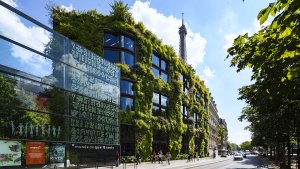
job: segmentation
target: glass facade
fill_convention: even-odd
[[[153,100],[152,98],[153,103],[152,110],[152,114],[155,116],[163,115],[167,115],[168,99],[168,97],[159,93],[154,92],[153,95]]]
[[[13,145],[21,149],[15,150],[20,153],[20,161],[13,164],[8,162],[0,163],[0,167],[13,165],[15,168],[29,166],[40,168],[46,164],[59,163],[66,164],[66,156],[71,164],[82,164],[86,166],[95,165],[95,161],[106,158],[107,162],[114,159],[115,152],[120,150],[120,129],[119,118],[120,96],[120,71],[118,67],[83,47],[39,23],[14,9],[9,10],[0,5],[1,10],[16,16],[25,27],[34,29],[45,37],[42,41],[29,37],[25,40],[18,37],[23,36],[17,31],[10,34],[0,31],[0,128],[0,143],[1,151]],[[118,42],[114,36],[106,43],[112,46]],[[32,149],[36,149],[41,156],[35,159]],[[60,155],[53,154],[58,151]]]
[[[181,75],[181,79],[183,83],[183,91],[187,96],[189,93],[189,84],[188,80],[185,76]]]
[[[162,80],[167,83],[168,81],[168,72],[167,65],[166,61],[160,58],[154,54],[152,54],[152,70],[154,74],[154,75],[156,78],[161,77]]]
[[[131,39],[131,38],[124,35],[117,35],[109,33],[105,33],[104,36],[104,58],[112,62],[113,63],[120,63],[128,65],[130,67],[132,67],[135,63],[135,45],[134,40]]]

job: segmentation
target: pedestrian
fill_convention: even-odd
[[[155,162],[156,155],[155,151],[153,151],[152,156],[152,164],[154,162],[155,164],[156,160]]]
[[[141,163],[140,160],[140,155],[138,150],[136,153],[136,165],[140,164]]]
[[[160,150],[158,154],[158,158],[159,164],[162,163],[163,165],[162,156],[162,150]]]
[[[170,164],[171,155],[170,152],[167,152],[166,157],[166,161],[168,164],[169,166]]]
[[[120,162],[120,156],[118,151],[116,151],[115,159],[115,163],[116,167],[118,167]]]

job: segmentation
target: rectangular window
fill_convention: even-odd
[[[201,98],[201,91],[197,91],[196,94],[196,101],[199,102],[200,102]]]
[[[163,81],[167,83],[168,81],[168,76],[167,65],[166,61],[153,54],[152,55],[152,70],[156,78],[160,76]]]
[[[134,83],[126,80],[121,80],[121,108],[122,110],[126,110],[133,111],[134,109],[134,92],[132,88],[133,84]]]
[[[106,46],[119,47],[120,45],[120,40],[118,35],[109,34],[105,33],[107,34],[104,34],[104,46]]]
[[[168,101],[168,97],[159,93],[155,93],[154,91],[153,95],[153,99],[152,99],[153,101],[152,114],[156,116],[159,115],[166,115],[167,113]]]
[[[132,39],[128,37],[123,35],[122,38],[122,47],[123,47],[133,52],[134,52],[134,47],[135,45],[133,40]]]
[[[181,74],[181,78],[183,83],[183,92],[188,95],[189,93],[189,83],[187,78],[182,75]]]
[[[186,123],[188,122],[188,110],[186,106],[184,105],[182,105],[182,110],[183,122]]]

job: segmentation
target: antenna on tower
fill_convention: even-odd
[[[181,15],[182,13],[182,26],[184,24],[184,20],[183,17],[184,13],[182,11]]]

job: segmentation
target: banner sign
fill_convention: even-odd
[[[17,141],[10,141],[0,140],[0,167],[3,166],[21,166],[21,143]]]
[[[26,142],[26,165],[43,164],[45,164],[45,143],[43,142]]]
[[[62,143],[51,143],[49,147],[49,151],[50,161],[51,165],[53,163],[64,163],[65,159],[65,145]]]

